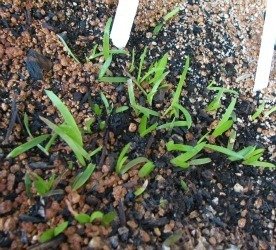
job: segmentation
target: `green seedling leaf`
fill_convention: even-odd
[[[102,150],[102,146],[101,146],[97,148],[91,152],[88,153],[90,158],[97,154],[98,153]]]
[[[187,145],[179,144],[175,144],[173,141],[169,141],[166,145],[168,151],[176,151],[187,152],[193,150],[194,147]]]
[[[39,240],[40,243],[44,243],[50,240],[55,237],[54,234],[54,228],[50,229],[49,229],[45,231],[40,235]]]
[[[88,133],[92,133],[92,129],[91,129],[93,124],[95,121],[95,119],[93,118],[89,118],[89,119],[85,121],[85,132]]]
[[[276,168],[276,165],[268,162],[256,161],[254,162],[249,163],[245,162],[242,162],[243,164],[252,166],[257,167],[268,168],[272,168],[270,169]]]
[[[102,112],[102,110],[98,104],[93,104],[92,108],[94,113],[98,116],[101,116]]]
[[[177,103],[174,106],[174,108],[180,110],[184,116],[186,120],[188,128],[190,128],[192,124],[192,118],[190,114],[186,108],[185,108],[181,105]]]
[[[81,146],[83,146],[82,137],[81,133],[76,123],[74,118],[67,107],[63,104],[63,103],[52,91],[46,90],[45,91],[47,95],[51,100],[54,106],[58,109],[62,116],[66,125],[72,127],[72,131],[74,132],[69,136]]]
[[[132,73],[134,71],[135,67],[135,50],[133,47],[132,52],[131,65],[130,64],[129,72]]]
[[[169,21],[171,19],[176,15],[177,15],[180,10],[180,7],[177,7],[165,15],[163,19],[164,19],[165,22]]]
[[[237,99],[236,98],[232,98],[231,102],[226,110],[226,111],[222,117],[217,127],[219,127],[230,119],[232,115],[232,113],[234,110],[236,103]]]
[[[99,73],[99,79],[101,80],[104,76],[108,69],[112,61],[112,55],[111,55],[107,58],[106,59],[106,60],[102,66]]]
[[[147,125],[148,119],[146,115],[143,115],[143,117],[141,119],[138,130],[141,137],[143,137],[150,133],[156,129],[158,125],[158,123],[155,123],[148,128],[147,129]]]
[[[260,116],[263,111],[264,111],[265,107],[265,102],[263,102],[257,109],[255,113],[251,116],[251,120],[253,121]]]
[[[138,113],[142,113],[144,115],[148,118],[151,116],[149,115],[156,116],[158,117],[159,115],[159,113],[150,109],[149,109],[137,104],[136,106],[135,104],[135,109],[138,110]]]
[[[140,178],[142,178],[146,177],[154,170],[155,166],[153,162],[149,161],[146,163],[145,163],[143,167],[139,170],[138,174]]]
[[[90,158],[88,154],[78,142],[73,139],[68,135],[66,133],[63,129],[63,128],[57,126],[51,122],[47,119],[42,117],[39,118],[44,122],[57,134],[65,141],[74,152],[78,160],[82,165],[86,165],[84,158],[85,157],[88,161]]]
[[[104,216],[104,214],[100,211],[94,211],[91,215],[89,219],[91,223],[95,220],[102,220]]]
[[[39,240],[40,243],[44,243],[48,241],[62,233],[68,226],[68,221],[64,222],[60,224],[54,228],[49,229],[44,232],[40,235]]]
[[[57,236],[63,232],[68,226],[68,221],[66,221],[60,224],[54,228],[54,236]]]
[[[116,166],[116,173],[120,173],[124,163],[127,159],[128,157],[125,155],[129,152],[131,145],[131,143],[129,143],[125,145],[122,150],[118,158]]]
[[[99,79],[103,82],[112,83],[126,83],[128,79],[129,78],[123,77],[104,77],[106,76],[102,77]]]
[[[74,216],[75,220],[76,220],[81,224],[85,224],[90,222],[90,216],[86,214],[82,213],[81,213],[79,214],[78,214]]]
[[[145,47],[143,52],[140,57],[139,69],[138,72],[137,81],[140,85],[141,81],[140,81],[141,79],[141,74],[145,59],[147,52],[147,47]]]
[[[107,60],[110,56],[110,30],[112,19],[113,18],[109,18],[107,22],[104,30],[103,41],[103,52],[105,60]]]
[[[232,126],[233,124],[233,120],[229,120],[227,121],[219,126],[213,131],[212,136],[216,137],[215,138],[221,135],[225,132],[229,130]]]
[[[69,56],[71,56],[75,62],[80,63],[80,61],[78,59],[71,50],[65,41],[62,37],[63,36],[61,36],[57,34],[58,37],[65,49]]]
[[[91,52],[86,59],[87,62],[99,56],[97,56],[97,51],[98,45],[97,43],[96,46],[95,44]]]
[[[198,144],[190,151],[184,153],[174,158],[170,161],[173,165],[184,168],[186,168],[191,165],[190,164],[186,162],[191,159],[195,156],[205,147],[206,143],[205,142],[201,142],[203,143]]]
[[[276,112],[276,106],[273,107],[268,111],[264,114],[264,117],[268,117],[269,116],[273,113]]]
[[[153,35],[155,36],[158,35],[161,30],[162,29],[164,24],[162,23],[158,23],[155,27],[153,31]]]
[[[215,111],[219,109],[221,106],[221,99],[223,95],[223,89],[221,89],[216,96],[212,102],[208,105],[206,110],[209,112]]]
[[[138,157],[134,159],[129,162],[124,166],[121,168],[120,173],[122,175],[124,174],[132,168],[139,164],[143,163],[148,162],[148,159],[144,157]]]
[[[108,226],[112,223],[111,222],[115,220],[117,216],[117,213],[114,211],[112,211],[108,213],[103,216],[102,221],[102,223],[104,226]]]
[[[19,146],[14,149],[8,154],[7,158],[13,158],[25,152],[34,147],[35,147],[44,141],[50,136],[48,135],[43,135],[33,138],[27,142]]]
[[[188,125],[187,121],[173,121],[169,123],[166,123],[157,127],[158,130],[162,129],[166,129],[170,130],[176,127],[189,127],[189,123]]]
[[[164,242],[162,246],[166,249],[167,248],[173,247],[181,238],[182,237],[182,233],[175,233],[171,235],[170,235]]]
[[[195,166],[199,165],[203,165],[211,162],[211,159],[209,158],[202,158],[200,159],[196,159],[189,161],[189,165],[193,165]]]
[[[73,191],[74,191],[82,187],[89,179],[94,171],[96,166],[91,163],[90,163],[85,170],[77,175],[72,185],[72,187]]]
[[[143,183],[142,187],[139,187],[134,193],[134,194],[136,197],[140,195],[145,191],[147,187],[149,182],[147,181],[149,180],[145,180],[144,185]]]
[[[207,144],[206,143],[205,148],[211,149],[211,150],[219,152],[231,157],[233,157],[233,159],[238,160],[239,160],[243,159],[243,155],[241,153],[237,152],[235,152],[227,148],[215,145]]]
[[[229,93],[235,95],[233,96],[237,96],[240,94],[237,91],[226,88],[221,87],[213,86],[214,85],[217,83],[213,80],[207,87],[208,90],[216,91],[220,92],[221,91],[224,93]]]
[[[187,183],[183,180],[180,180],[180,183],[181,187],[185,193],[189,190]]]
[[[39,195],[44,195],[50,191],[52,187],[52,184],[51,179],[49,182],[45,180],[44,180],[38,175],[34,173],[31,174],[33,175],[35,179],[34,181],[34,185],[36,190]]]
[[[103,101],[106,111],[108,115],[112,112],[112,108],[111,108],[109,103],[106,97],[103,93],[103,92],[100,93],[101,99]]]
[[[29,175],[26,171],[24,178],[24,181],[26,193],[29,198],[31,195],[31,191],[32,183]]]
[[[118,113],[116,114],[124,112],[130,108],[127,106],[122,106],[117,108],[116,107],[115,113]]]
[[[229,150],[233,150],[236,139],[237,134],[235,130],[232,130],[230,135],[229,138],[227,147]]]

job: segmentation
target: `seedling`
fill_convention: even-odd
[[[141,113],[147,117],[148,118],[151,116],[149,115],[158,116],[159,116],[158,112],[152,110],[147,108],[143,107],[136,102],[135,97],[133,83],[131,79],[129,79],[127,83],[128,85],[128,92],[130,104],[133,109],[138,116]]]
[[[161,22],[157,24],[153,31],[153,35],[155,36],[158,35],[158,34],[161,30],[165,24],[167,22],[171,19],[176,15],[177,15],[180,10],[180,7],[177,7],[168,13],[162,18]]]
[[[268,117],[269,116],[273,113],[276,112],[276,106],[273,107],[268,111],[264,114],[264,117]]]
[[[105,226],[109,226],[111,222],[115,220],[117,216],[116,212],[114,211],[104,214],[103,212],[99,211],[94,211],[90,216],[86,214],[82,213],[81,214],[77,214],[75,215],[75,219],[81,224],[92,223],[95,221],[99,221]]]
[[[171,150],[175,150],[178,148],[179,148],[181,152],[185,152],[172,159],[170,162],[174,165],[181,168],[186,169],[194,165],[203,165],[208,163],[212,161],[211,160],[210,158],[203,158],[197,159],[198,155],[206,145],[206,142],[202,142],[191,148],[190,149],[190,146],[183,145],[186,147],[181,147],[178,145],[174,145],[171,141],[168,146]]]
[[[65,49],[69,56],[71,56],[76,63],[80,63],[79,59],[76,57],[69,47],[65,41],[62,37],[63,36],[61,36],[57,34],[57,35],[64,47],[64,49]]]
[[[56,95],[51,91],[46,90],[46,93],[53,103],[57,108],[61,114],[64,120],[64,123],[58,126],[53,123],[47,119],[42,117],[39,118],[44,122],[58,135],[66,142],[73,151],[75,153],[76,157],[81,165],[86,165],[85,160],[85,159],[89,160],[90,158],[88,153],[84,150],[83,146],[82,135],[74,119],[74,118],[68,109]]]
[[[55,183],[57,179],[53,173],[50,178],[48,180],[44,180],[38,175],[34,173],[30,173],[31,177],[32,180],[33,178],[33,183],[36,190],[38,194],[42,196],[46,195],[49,191],[51,191],[54,186]]]
[[[128,171],[132,168],[140,164],[148,162],[148,159],[144,157],[138,157],[132,160],[127,163],[125,162],[128,160],[128,156],[127,155],[131,147],[131,143],[127,143],[123,148],[120,154],[119,155],[115,169],[117,173],[122,175]]]
[[[229,89],[221,87],[214,86],[215,82],[216,81],[212,81],[208,86],[207,89],[213,91],[218,92],[214,99],[211,103],[209,103],[206,109],[209,112],[217,111],[221,106],[221,100],[225,93],[229,93],[234,95],[236,97],[240,94],[236,91]]]
[[[189,190],[189,188],[187,184],[184,180],[180,180],[180,183],[181,187],[185,193]]]
[[[144,184],[135,191],[134,194],[136,197],[141,195],[142,194],[143,194],[147,187],[149,182],[147,181],[149,180],[145,180]]]
[[[64,221],[66,222],[61,223],[54,228],[49,229],[42,233],[39,238],[39,242],[42,243],[46,242],[52,239],[62,233],[68,226],[68,221]]]
[[[76,177],[72,185],[72,189],[75,190],[77,190],[83,186],[89,179],[94,171],[96,166],[90,163],[83,172],[79,173]]]
[[[180,105],[180,98],[183,86],[184,86],[187,76],[188,71],[190,64],[190,58],[188,57],[186,57],[185,65],[182,73],[180,77],[180,79],[178,83],[177,88],[174,94],[173,95],[173,99],[171,104],[169,108],[165,111],[164,115],[169,114],[170,118],[173,114],[175,118],[179,118],[179,111],[181,111],[184,115],[185,117],[186,112],[184,112],[185,108]]]
[[[8,154],[7,158],[13,158],[35,147],[39,145],[48,138],[49,138],[50,135],[46,135],[41,135],[37,137],[31,139],[27,142],[19,146],[14,149]]]
[[[216,128],[214,130],[212,134],[213,137],[215,138],[221,135],[225,132],[229,130],[232,126],[234,122],[233,123],[233,119],[231,119],[232,113],[234,110],[237,98],[232,98],[232,100],[225,112]]]
[[[257,167],[270,168],[274,168],[276,167],[274,164],[267,162],[259,161],[263,154],[264,150],[265,149],[256,149],[256,147],[250,146],[247,147],[237,152],[234,152],[234,151],[224,147],[215,145],[207,144],[206,143],[205,148],[206,148],[222,153],[228,156],[228,159],[233,162],[234,161],[242,161],[242,164]]]
[[[259,118],[262,112],[264,111],[265,107],[265,102],[262,102],[262,103],[257,109],[255,113],[251,116],[251,120],[253,121],[258,118]]]
[[[150,175],[150,173],[154,170],[155,166],[153,162],[152,161],[148,161],[148,162],[144,164],[142,168],[139,170],[138,175],[140,178],[144,178]]]
[[[148,125],[148,117],[145,115],[143,115],[140,121],[138,130],[141,137],[145,137],[148,134],[152,132],[157,129],[158,124],[157,122],[149,126]]]

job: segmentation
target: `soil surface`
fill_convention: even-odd
[[[160,112],[169,106],[172,92],[175,88],[183,69],[185,56],[189,56],[192,62],[181,97],[181,103],[192,115],[192,128],[175,128],[169,131],[159,130],[142,138],[136,130],[140,119],[131,108],[121,113],[106,113],[96,116],[91,107],[96,104],[105,109],[99,93],[104,93],[108,100],[115,108],[129,104],[126,84],[109,84],[98,80],[99,69],[105,60],[101,57],[87,63],[86,58],[96,43],[101,48],[104,26],[109,17],[113,17],[116,9],[116,1],[30,1],[13,1],[0,2],[0,206],[0,249],[186,249],[276,249],[276,185],[275,170],[263,169],[242,165],[238,162],[231,162],[221,154],[204,151],[204,155],[211,158],[213,162],[200,166],[193,166],[186,170],[174,167],[169,161],[177,154],[167,151],[165,145],[169,140],[194,146],[198,140],[217,123],[231,100],[231,95],[225,95],[222,102],[223,106],[216,114],[206,113],[206,107],[214,97],[214,93],[206,89],[211,80],[215,80],[218,86],[229,87],[240,92],[235,111],[237,119],[234,126],[237,133],[234,149],[238,150],[250,145],[265,148],[264,159],[275,164],[276,126],[274,113],[267,117],[261,116],[252,122],[250,117],[264,100],[266,111],[275,105],[276,64],[274,60],[269,89],[252,95],[253,83],[260,43],[260,36],[265,15],[264,1],[201,1],[197,0],[179,1],[141,1],[132,34],[126,50],[130,52],[134,49],[136,66],[145,47],[149,48],[146,62],[148,66],[167,52],[169,56],[169,73],[166,79],[169,88],[156,94],[152,108]],[[31,133],[35,136],[51,132],[39,117],[45,117],[57,124],[62,124],[62,119],[45,93],[46,89],[51,90],[60,97],[72,113],[80,128],[84,128],[87,120],[93,118],[92,134],[86,131],[83,138],[86,151],[91,151],[102,145],[103,150],[92,158],[92,163],[96,165],[96,170],[84,186],[76,191],[72,191],[71,185],[76,175],[82,170],[69,146],[59,138],[51,148],[48,157],[36,147],[15,158],[6,157],[16,147],[30,139],[23,122],[24,113],[28,114]],[[149,183],[143,195],[136,197],[133,192],[145,182],[138,175],[138,167],[121,176],[116,174],[114,169],[121,149],[130,141],[132,145],[129,158],[144,156],[154,162],[155,168],[148,178]],[[54,173],[60,180],[49,195],[40,198],[32,188],[32,195],[28,194],[24,181],[25,172],[33,172],[47,179]],[[97,209],[105,213],[116,210],[118,217],[107,227],[97,222],[81,225],[74,218],[74,212],[90,214]],[[123,76],[131,63],[131,55],[115,55],[110,68],[110,75]],[[60,235],[45,243],[39,243],[39,236],[46,230],[64,221],[70,222],[68,228]],[[172,10],[178,3],[182,8],[175,18],[165,25],[157,37],[153,36],[154,27],[168,11]],[[57,35],[62,36],[81,63],[76,63],[66,52]],[[228,137],[227,133],[216,140],[217,145],[227,146]],[[145,104],[145,99],[137,89],[136,96],[140,104]],[[163,124],[167,117],[149,121]],[[187,190],[181,186],[181,180],[187,184]],[[106,122],[105,128],[101,129],[101,120]],[[137,67],[133,74],[137,75]]]

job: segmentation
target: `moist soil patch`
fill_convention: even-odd
[[[143,137],[138,134],[139,119],[132,108],[120,113],[113,112],[117,107],[130,106],[126,84],[109,84],[98,80],[98,72],[104,60],[101,56],[88,63],[85,58],[97,43],[101,46],[105,23],[109,17],[113,17],[116,9],[115,1],[76,1],[16,1],[0,3],[0,151],[0,249],[123,249],[182,249],[274,249],[276,245],[276,189],[275,170],[257,168],[229,161],[225,155],[205,150],[204,155],[211,158],[211,162],[201,166],[192,166],[185,170],[173,166],[169,161],[178,154],[166,150],[165,144],[171,140],[176,143],[195,146],[197,141],[214,126],[231,102],[231,95],[226,95],[222,100],[222,108],[215,114],[207,113],[206,107],[216,95],[206,88],[213,79],[218,86],[229,87],[240,92],[235,109],[236,119],[234,128],[237,133],[234,149],[238,150],[248,146],[255,146],[266,149],[263,159],[275,164],[275,113],[266,118],[262,116],[251,122],[250,116],[262,102],[267,101],[266,110],[275,105],[275,92],[251,94],[252,81],[248,81],[248,72],[254,71],[254,55],[244,54],[245,46],[244,42],[254,38],[256,34],[250,29],[243,30],[238,21],[240,17],[234,15],[237,5],[228,6],[220,1],[213,3],[198,1],[169,1],[163,5],[153,1],[141,1],[137,18],[126,51],[135,50],[135,61],[137,65],[145,47],[148,47],[146,67],[168,52],[169,58],[169,73],[166,80],[168,86],[166,90],[162,89],[155,95],[152,108],[160,112],[168,107],[184,66],[186,55],[191,59],[190,69],[181,96],[181,103],[192,116],[192,128],[178,127],[168,130],[158,130]],[[46,88],[51,90],[60,97],[72,113],[79,127],[85,127],[89,119],[94,118],[91,128],[83,134],[85,150],[92,151],[102,145],[102,151],[92,157],[92,163],[96,165],[96,169],[84,186],[76,191],[72,191],[72,184],[77,174],[83,171],[69,146],[58,138],[47,156],[36,147],[14,158],[6,158],[14,148],[28,140],[29,136],[24,126],[24,114],[28,114],[30,131],[35,136],[51,132],[39,117],[45,117],[57,124],[62,124],[62,119],[45,93]],[[138,168],[134,168],[121,176],[115,173],[116,162],[122,149],[127,143],[131,143],[131,149],[128,154],[129,159],[143,156],[154,162],[155,168],[148,178],[148,186],[142,195],[136,197],[134,193],[145,181],[138,176]],[[28,171],[47,179],[53,174],[59,177],[55,187],[48,195],[41,197],[32,189],[27,191],[24,177]],[[74,218],[74,213],[90,214],[94,211],[110,212],[115,210],[118,217],[106,227],[99,222],[80,224]],[[115,55],[109,69],[112,76],[127,76],[126,69],[131,63],[131,55]],[[177,16],[165,26],[157,36],[153,36],[154,25],[179,2],[181,9]],[[39,243],[39,236],[46,230],[54,227],[67,220],[69,225],[63,233],[44,243]],[[81,63],[76,63],[66,52],[57,35],[62,37]],[[114,109],[107,113],[100,95],[102,91]],[[216,145],[227,146],[229,134],[216,138]],[[140,105],[147,106],[145,97],[137,91],[135,96]],[[150,124],[169,122],[166,118],[150,118]],[[95,104],[103,110],[99,115],[94,114]],[[259,15],[263,19],[261,6],[256,5]],[[137,75],[137,67],[132,74]],[[186,182],[187,188],[180,184]]]

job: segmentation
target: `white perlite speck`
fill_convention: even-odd
[[[238,183],[237,182],[234,186],[234,191],[238,193],[243,192],[244,189],[243,186]]]
[[[111,34],[110,36],[114,45],[118,48],[124,48],[126,45],[129,39],[135,16],[137,11],[139,0],[119,0],[114,21],[112,28]]]

